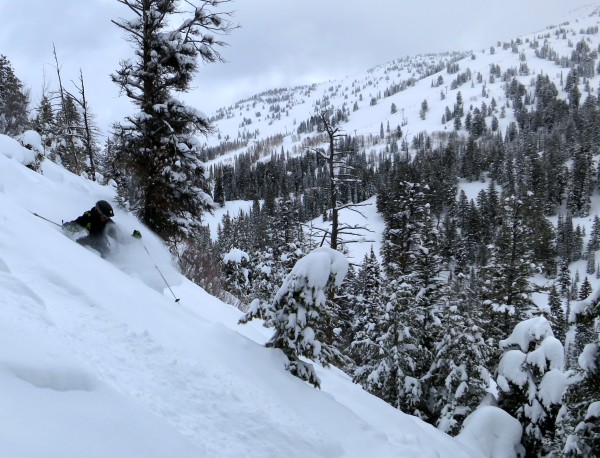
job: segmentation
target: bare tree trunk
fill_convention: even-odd
[[[329,138],[329,156],[327,159],[329,169],[330,187],[330,202],[332,209],[332,222],[330,248],[337,250],[338,242],[338,229],[339,221],[338,198],[338,186],[336,185],[335,166],[335,141],[337,129],[333,129],[328,125],[326,120],[323,118]]]
[[[341,133],[339,128],[333,127],[327,117],[326,113],[321,113],[320,116],[327,134],[329,143],[328,152],[325,152],[322,148],[314,149],[315,153],[326,161],[329,173],[330,189],[329,195],[332,214],[331,221],[331,230],[324,229],[323,241],[329,235],[330,247],[336,251],[340,245],[340,235],[346,235],[357,236],[355,230],[364,230],[372,233],[373,231],[363,226],[352,226],[344,224],[340,224],[339,218],[339,214],[342,209],[347,209],[361,213],[355,209],[366,204],[348,202],[343,204],[340,200],[340,185],[343,183],[350,184],[354,183],[358,180],[348,172],[349,167],[344,157],[353,152],[353,151],[336,150],[336,141],[346,136],[346,134]]]
[[[63,126],[65,130],[62,133],[65,137],[68,147],[69,156],[72,156],[75,172],[78,176],[82,171],[75,149],[71,128],[68,124],[68,120],[66,119],[67,107],[65,92],[62,83],[59,64],[55,47],[53,44],[53,52],[56,64],[56,70],[58,79],[60,96],[61,100],[62,118]]]
[[[77,88],[81,97],[81,100],[74,98],[81,107],[83,112],[84,128],[85,131],[84,136],[85,147],[90,161],[90,171],[91,179],[95,181],[96,170],[93,151],[93,146],[94,140],[88,106],[85,95],[84,79],[83,78],[82,70],[80,68],[80,86]]]

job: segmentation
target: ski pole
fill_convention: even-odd
[[[177,298],[164,276],[157,265],[154,261],[148,250],[145,245],[141,245],[145,248],[144,249],[153,263],[156,269],[165,283],[171,293],[175,299],[175,301],[177,304],[180,300],[181,299]]]
[[[62,225],[57,223],[42,216],[34,212],[29,212],[31,213],[35,216],[40,218],[44,220],[60,227],[62,227]]]

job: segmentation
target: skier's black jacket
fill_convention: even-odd
[[[107,225],[112,225],[116,223],[109,218],[103,218],[95,207],[90,210],[85,212],[84,214],[68,224],[76,223],[86,229],[91,237],[95,237],[104,234],[105,229]]]

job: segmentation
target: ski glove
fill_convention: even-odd
[[[62,224],[62,228],[67,231],[71,233],[75,233],[80,231],[82,228],[79,224],[72,221],[71,222],[67,222]]]
[[[141,232],[138,230],[134,230],[132,234],[132,237],[139,239],[143,238],[142,237]]]

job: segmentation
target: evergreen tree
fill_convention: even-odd
[[[422,101],[420,111],[420,117],[423,121],[425,119],[427,114],[429,110],[429,108],[427,100],[426,99]]]
[[[215,203],[219,204],[221,207],[225,207],[225,195],[223,187],[223,175],[222,170],[220,167],[216,175],[213,196]]]
[[[569,267],[567,261],[564,260],[560,262],[558,277],[558,281],[560,288],[560,295],[566,298],[569,297],[569,293],[571,288],[571,279]]]
[[[374,360],[379,351],[379,347],[377,343],[378,332],[377,327],[384,314],[384,308],[381,299],[381,295],[383,284],[380,266],[372,247],[370,254],[365,256],[356,281],[354,310],[353,314],[351,352],[356,365],[354,376],[362,382],[365,382],[357,376],[358,372],[368,373],[366,367]]]
[[[573,164],[570,176],[570,184],[568,194],[567,207],[574,216],[588,216],[590,208],[590,198],[593,188],[593,160],[591,151],[583,148],[581,145],[575,145],[573,155]]]
[[[445,307],[440,315],[442,332],[441,339],[436,343],[435,354],[429,372],[425,378],[432,394],[433,410],[436,414],[435,423],[437,427],[448,434],[455,435],[460,431],[463,420],[478,407],[486,395],[490,380],[490,376],[486,366],[491,354],[491,350],[486,342],[484,330],[480,326],[481,320],[480,307],[476,290],[476,280],[473,275],[470,280],[466,275],[459,273],[452,280],[452,284]]]
[[[586,276],[580,287],[578,297],[579,300],[584,300],[589,297],[592,292],[592,288],[587,277],[588,276]]]
[[[508,334],[517,323],[530,316],[535,307],[531,297],[535,289],[530,277],[537,271],[535,265],[532,261],[532,241],[533,233],[528,221],[527,216],[531,210],[530,206],[531,201],[511,196],[504,200],[504,206],[502,214],[502,225],[495,245],[492,251],[492,258],[488,264],[481,269],[481,275],[483,286],[483,299],[488,310],[492,336],[498,341]]]
[[[536,317],[518,323],[509,338],[500,342],[500,347],[506,350],[498,366],[498,376],[499,398],[498,405],[520,421],[523,426],[522,442],[528,456],[547,456],[555,447],[556,422],[568,376],[564,371],[564,351],[561,343],[553,335],[550,323],[544,317]]]
[[[596,271],[595,251],[589,250],[588,248],[587,256],[587,260],[586,273],[593,275]]]
[[[578,292],[579,284],[580,280],[579,271],[576,271],[571,283],[570,299],[573,300],[577,300],[578,298]]]
[[[76,174],[80,174],[85,170],[86,152],[82,142],[83,130],[82,119],[73,96],[65,92],[62,97],[59,109],[56,114],[56,132],[55,137],[57,140],[53,150],[62,165],[68,170]]]
[[[256,318],[263,319],[267,327],[272,327],[276,330],[265,346],[282,350],[288,360],[287,369],[294,375],[318,387],[320,383],[312,365],[299,358],[303,357],[314,360],[326,366],[332,363],[344,363],[347,359],[333,345],[332,310],[334,306],[328,298],[333,296],[333,292],[340,286],[348,270],[348,262],[344,255],[330,248],[322,247],[313,251],[298,261],[281,286],[271,304],[264,304],[257,300],[253,302],[249,311],[240,321],[244,323]]]
[[[11,64],[5,55],[0,55],[0,133],[10,136],[16,136],[25,130],[28,126],[29,102],[29,93],[24,88],[22,83],[15,74]]]
[[[600,448],[600,352],[598,348],[598,338],[597,329],[600,318],[600,308],[597,301],[586,306],[577,312],[576,323],[575,353],[578,357],[578,366],[576,374],[568,388],[565,398],[565,411],[563,417],[564,428],[566,437],[563,453],[568,457],[582,456],[580,457],[595,456]]]
[[[122,62],[119,70],[111,78],[140,110],[127,118],[127,124],[121,126],[125,149],[119,153],[125,156],[129,171],[139,186],[139,191],[132,205],[145,223],[165,239],[175,241],[187,235],[198,226],[203,211],[211,208],[211,199],[208,194],[195,133],[207,134],[211,131],[208,119],[201,113],[176,99],[173,94],[188,91],[196,70],[198,58],[207,63],[221,59],[215,48],[224,44],[215,39],[213,33],[226,33],[232,29],[231,24],[224,19],[229,13],[212,12],[210,8],[219,8],[227,0],[200,1],[200,7],[188,2],[192,9],[186,13],[176,0],[118,0],[136,15],[132,20],[120,19],[113,22],[124,31],[136,49],[136,57]],[[180,24],[173,24],[178,15],[186,15]]]
[[[249,266],[250,266],[250,256],[245,252],[236,248],[232,248],[223,258],[224,287],[238,302],[236,305],[241,309],[240,305],[248,303],[248,296],[246,292],[248,291],[251,281]]]
[[[460,117],[458,116],[454,116],[454,129],[455,131],[459,131],[462,127],[462,122]]]
[[[32,122],[32,128],[40,134],[45,150],[49,153],[51,153],[56,133],[54,111],[49,97],[45,94],[43,94],[36,109],[36,114]]]
[[[588,251],[593,251],[600,250],[600,218],[598,215],[594,215],[593,223],[588,244]]]
[[[420,380],[408,375],[418,370],[418,346],[409,329],[404,323],[408,321],[404,316],[407,312],[415,295],[414,287],[407,282],[406,276],[394,278],[387,283],[383,296],[388,299],[378,320],[366,329],[367,333],[358,343],[364,348],[361,354],[364,358],[364,363],[357,368],[354,374],[354,380],[361,385],[368,391],[393,406],[411,414],[419,414],[422,403],[422,394]]]
[[[567,323],[560,295],[555,283],[553,283],[548,296],[548,306],[550,313],[547,319],[551,322],[555,337],[565,346],[565,338],[567,330]]]
[[[441,261],[439,236],[433,224],[428,205],[424,203],[423,188],[418,184],[403,182],[389,200],[378,202],[384,210],[386,225],[384,236],[385,243],[383,251],[384,259],[388,260],[387,273],[388,282],[382,295],[387,299],[384,311],[373,323],[368,325],[361,344],[368,344],[372,352],[365,355],[363,364],[355,371],[355,380],[371,392],[381,397],[393,406],[434,423],[437,414],[432,411],[430,379],[425,377],[431,366],[436,345],[441,333],[439,314],[441,310],[445,293],[445,284],[441,281],[440,274],[443,265]]]
[[[377,196],[377,208],[384,215],[385,225],[383,237],[384,242],[382,252],[385,263],[386,274],[391,278],[396,274],[402,273],[406,274],[410,273],[411,261],[418,250],[420,241],[419,234],[423,224],[425,209],[425,197],[426,187],[418,183],[403,182],[397,183],[390,182],[388,188]]]

